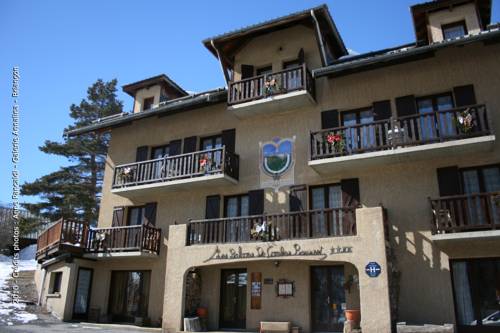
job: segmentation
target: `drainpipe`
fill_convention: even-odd
[[[315,23],[316,30],[317,36],[319,43],[322,57],[323,61],[323,65],[326,66],[327,64],[326,54],[324,45],[323,40],[321,36],[319,24],[314,12],[314,10],[311,10],[310,12],[313,19]]]
[[[41,306],[43,292],[46,278],[47,272],[48,271],[44,268],[42,268],[43,272],[42,281],[39,294],[38,297],[38,303],[37,301],[38,306]]]
[[[213,40],[210,41],[210,42],[212,46],[215,50],[217,54],[217,57],[219,61],[220,65],[224,75],[224,77],[226,84],[226,89],[228,86],[229,79],[227,73],[227,72],[224,67],[221,56],[220,55],[219,50],[216,48]]]

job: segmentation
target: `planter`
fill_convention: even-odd
[[[361,318],[360,311],[361,310],[346,310],[345,313],[346,319],[354,322],[359,323]]]
[[[205,318],[208,317],[208,309],[204,307],[198,307],[196,310],[196,315],[201,318]]]

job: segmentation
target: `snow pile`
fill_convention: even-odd
[[[25,311],[26,305],[22,303],[17,304],[12,302],[10,290],[6,282],[11,277],[12,271],[12,258],[4,255],[0,255],[0,326],[5,325],[12,325],[15,323],[27,323],[30,321],[38,319],[37,315],[29,313]],[[36,250],[36,245],[32,245],[20,251],[20,259],[18,262],[20,271],[32,270],[36,270],[36,260],[34,259]]]

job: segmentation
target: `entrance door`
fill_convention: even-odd
[[[146,317],[147,313],[150,279],[150,271],[112,271],[110,289],[109,313],[110,313],[114,322],[134,322],[136,317]]]
[[[84,268],[79,268],[78,273],[76,290],[73,311],[73,319],[88,319],[88,312],[90,296],[91,287],[93,271],[92,269]]]
[[[242,329],[246,328],[246,307],[247,273],[245,269],[231,269],[229,270],[221,270],[221,291],[220,314],[220,328],[233,329],[235,328]]]
[[[344,266],[317,266],[311,268],[311,297],[312,329],[317,332],[342,332],[345,319],[344,311],[345,307],[344,273]]]

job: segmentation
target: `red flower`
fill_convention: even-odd
[[[328,134],[326,138],[326,139],[328,143],[332,144],[336,142],[340,142],[342,140],[342,136],[341,135],[329,134]]]

